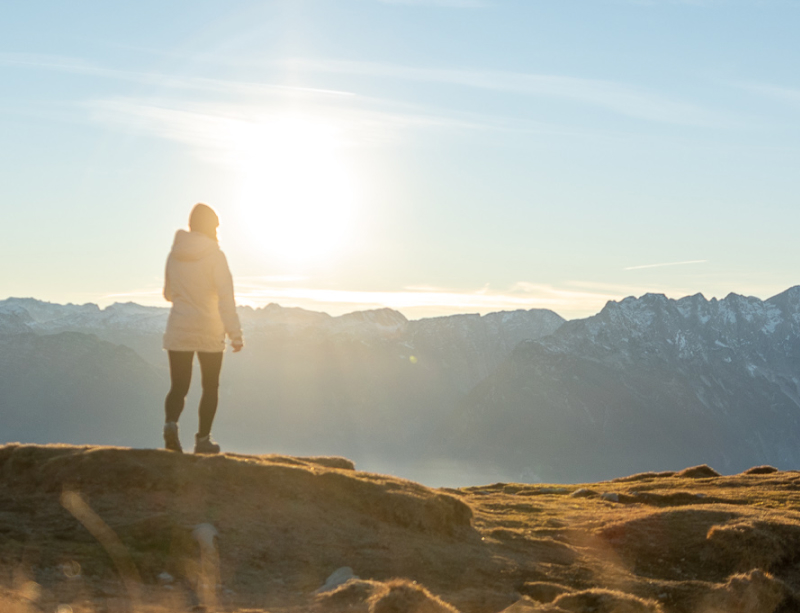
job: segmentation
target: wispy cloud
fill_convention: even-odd
[[[688,125],[719,126],[729,123],[718,114],[693,104],[673,99],[626,84],[613,81],[566,76],[494,71],[422,68],[381,63],[328,60],[292,60],[286,63],[294,68],[312,71],[355,74],[368,76],[450,84],[468,87],[533,96],[548,96],[601,107],[626,116],[658,122]]]
[[[94,74],[103,69],[96,65],[83,59],[47,54],[14,53],[7,52],[5,53],[0,53],[0,65],[47,69],[78,73]]]
[[[552,310],[568,319],[589,317],[599,312],[610,301],[619,301],[629,296],[640,296],[649,292],[665,294],[673,298],[679,298],[697,292],[691,288],[638,285],[625,285],[592,281],[570,280],[558,285],[522,281],[504,289],[493,289],[488,286],[472,290],[425,286],[410,286],[394,291],[319,288],[315,286],[311,278],[296,276],[235,277],[237,303],[258,308],[271,303],[340,315],[354,311],[388,307],[402,312],[410,319],[468,313],[485,314],[496,311],[540,308]],[[104,295],[95,299],[102,306],[122,300],[132,300],[142,305],[168,306],[161,294],[161,288],[155,286],[147,289]],[[776,293],[770,288],[764,295]]]
[[[200,157],[209,161],[226,164],[238,164],[248,151],[239,149],[240,145],[251,141],[259,135],[269,139],[270,126],[299,119],[309,125],[318,124],[320,128],[337,133],[337,143],[343,147],[379,145],[406,138],[416,129],[507,129],[501,124],[495,125],[423,113],[399,112],[386,108],[373,108],[369,102],[342,105],[331,101],[320,101],[307,97],[295,101],[290,110],[275,100],[235,102],[195,102],[178,98],[154,100],[142,98],[117,98],[93,101],[88,105],[95,120],[124,130],[148,133],[158,138],[165,138],[191,146]]]
[[[691,260],[689,261],[683,261],[663,263],[649,264],[626,267],[622,270],[628,271],[633,270],[647,269],[654,268],[669,267],[707,263],[709,260]]]
[[[626,294],[601,290],[579,289],[524,282],[520,282],[505,290],[494,290],[486,287],[470,291],[435,287],[407,287],[397,291],[326,289],[279,285],[252,279],[236,279],[237,297],[244,303],[254,306],[261,306],[273,302],[286,306],[297,306],[313,310],[322,310],[335,315],[358,310],[387,307],[398,310],[410,317],[426,317],[462,313],[479,313],[484,314],[495,311],[540,308],[551,309],[568,318],[589,316],[597,312],[610,300],[618,300],[624,298]]]
[[[729,2],[729,0],[613,0],[617,4],[628,4],[644,6],[684,5],[697,6],[721,6]],[[762,0],[753,0],[756,1],[764,1]]]
[[[606,109],[617,114],[650,121],[681,125],[720,127],[734,124],[733,120],[718,112],[627,84],[614,81],[557,75],[459,69],[420,68],[386,63],[331,60],[295,59],[267,62],[271,66],[289,68],[296,73],[336,73],[444,84],[536,97],[556,98]],[[289,86],[278,83],[253,82],[201,77],[189,77],[147,72],[127,71],[107,68],[75,58],[32,54],[0,53],[0,64],[61,71],[104,78],[135,82],[167,90],[182,90],[243,97],[286,95],[313,95],[351,98],[359,103],[386,104],[390,102],[361,97],[352,92],[322,88]],[[453,112],[426,112],[440,123],[448,115],[453,122]],[[484,118],[483,127],[502,126],[503,120]],[[474,125],[480,121],[461,119],[457,121]],[[417,108],[414,114],[418,117],[427,114]]]
[[[777,100],[794,104],[800,103],[800,89],[763,83],[751,82],[743,82],[734,82],[733,85],[742,89]]]
[[[147,97],[119,96],[85,102],[95,120],[124,129],[148,132],[155,136],[181,142],[194,147],[205,159],[226,160],[231,148],[230,135],[285,115],[287,109],[337,125],[345,141],[354,144],[384,143],[407,137],[411,129],[492,130],[570,134],[576,131],[538,122],[432,110],[414,105],[359,95],[352,92],[325,88],[290,86],[276,83],[180,76],[159,73],[111,69],[76,58],[36,54],[0,53],[0,65],[64,72],[91,77],[135,83],[153,88]]]
[[[276,83],[252,82],[237,80],[207,78],[203,77],[188,77],[152,72],[118,70],[97,65],[78,58],[49,55],[17,53],[0,53],[0,65],[24,67],[63,72],[138,83],[152,86],[167,90],[183,90],[221,94],[228,96],[258,96],[280,94],[290,94],[319,95],[341,97],[355,96],[353,92],[320,88],[291,86]]]
[[[430,6],[454,8],[483,8],[490,4],[483,0],[378,0],[379,3],[387,4],[421,6]]]
[[[568,280],[559,285],[519,282],[505,289],[495,290],[488,287],[470,290],[425,286],[409,286],[396,291],[385,291],[346,289],[330,289],[315,287],[312,279],[302,276],[268,276],[235,277],[237,303],[259,308],[273,302],[285,307],[297,307],[339,315],[359,310],[388,307],[401,311],[410,319],[466,313],[487,313],[505,310],[540,308],[550,309],[568,319],[589,317],[599,312],[610,301],[619,301],[629,296],[641,296],[647,293],[661,293],[675,300],[699,292],[697,287],[635,285],[579,280]],[[119,301],[132,301],[145,306],[170,306],[163,298],[160,283],[154,283],[151,287],[101,295],[87,294],[70,296],[69,300],[77,303],[94,302],[103,307]],[[710,289],[706,283],[705,297],[725,297],[735,286],[737,292],[766,299],[785,290],[787,283],[760,283],[764,273],[759,273],[743,285],[740,273]]]
[[[162,306],[166,303],[163,297],[163,289],[155,287],[150,288],[104,294],[96,298],[98,304],[105,305],[122,300],[129,301],[133,301],[146,306]]]

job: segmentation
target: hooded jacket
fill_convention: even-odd
[[[225,335],[233,341],[242,339],[242,332],[235,304],[232,277],[224,254],[220,249],[216,241],[202,233],[178,230],[166,264],[164,296],[172,305],[163,339],[163,348],[174,351],[222,352],[225,348]]]

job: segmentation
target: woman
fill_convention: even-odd
[[[199,408],[199,429],[195,438],[194,453],[219,453],[220,447],[209,437],[218,402],[218,386],[226,335],[230,338],[233,351],[238,353],[243,347],[243,338],[234,298],[232,277],[225,256],[219,247],[217,238],[218,216],[210,206],[200,203],[191,210],[189,222],[190,231],[178,230],[166,265],[164,298],[173,303],[168,320],[162,346],[168,351],[171,377],[171,388],[165,400],[166,420],[164,431],[165,448],[182,453],[177,422],[183,409],[191,378],[194,353],[198,355],[201,370],[202,392]]]

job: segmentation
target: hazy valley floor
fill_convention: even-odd
[[[409,612],[460,611],[467,613],[579,612],[758,613],[800,611],[800,472],[778,472],[766,467],[733,476],[719,476],[705,466],[676,473],[649,473],[601,483],[563,486],[511,484],[436,490],[389,476],[357,472],[346,459],[230,455],[211,457],[106,447],[7,445],[0,447],[0,611],[11,613],[48,612],[185,611],[202,606],[223,611]],[[335,589],[318,594],[330,573],[349,566],[357,577]]]

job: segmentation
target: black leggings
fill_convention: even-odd
[[[223,352],[197,352],[201,370],[202,390],[202,395],[199,406],[199,425],[198,436],[204,437],[209,435],[218,404],[218,391]],[[191,380],[194,352],[188,351],[168,351],[171,377],[171,388],[165,400],[166,422],[177,422],[183,410],[186,396],[189,390]]]

